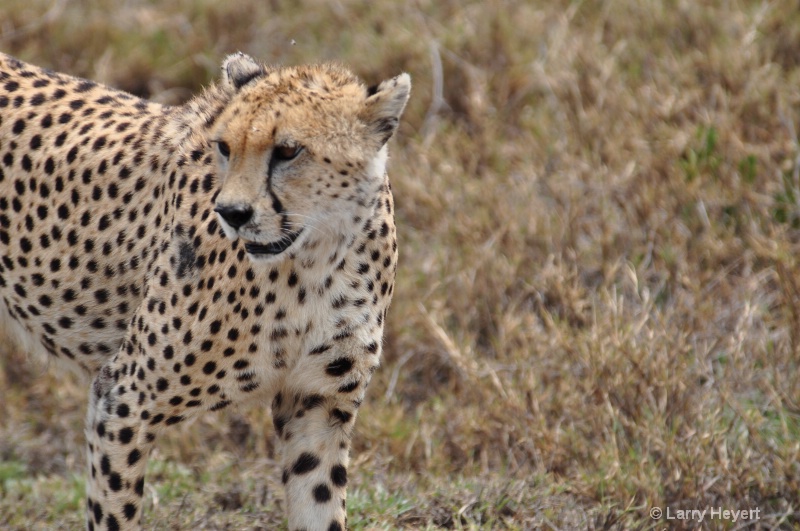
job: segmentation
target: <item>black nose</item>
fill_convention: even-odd
[[[217,206],[214,210],[233,228],[237,230],[251,219],[253,212],[252,208],[239,206]]]

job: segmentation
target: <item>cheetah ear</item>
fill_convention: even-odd
[[[236,91],[254,79],[260,77],[265,74],[264,68],[260,65],[251,57],[241,52],[226,56],[221,67],[223,84]]]
[[[400,117],[405,107],[409,97],[411,86],[411,80],[408,74],[404,73],[385,81],[374,87],[367,88],[367,96],[362,109],[359,113],[359,117],[367,126],[369,133],[377,137],[381,148],[391,137],[398,126]]]

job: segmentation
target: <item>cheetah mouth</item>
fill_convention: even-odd
[[[256,256],[274,256],[280,254],[290,247],[297,239],[303,231],[302,227],[300,230],[287,234],[280,240],[264,244],[253,242],[247,242],[244,246],[246,251],[250,254]]]

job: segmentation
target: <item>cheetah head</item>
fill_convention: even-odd
[[[410,77],[403,74],[368,89],[352,74],[339,66],[322,65],[269,69],[240,54],[228,58],[223,65],[223,82],[233,94],[229,103],[218,119],[216,128],[209,140],[215,146],[222,186],[214,204],[225,234],[231,239],[242,238],[249,256],[253,261],[271,261],[286,251],[317,244],[322,240],[341,243],[350,240],[375,204],[383,183],[387,156],[386,144],[396,129],[410,92]]]

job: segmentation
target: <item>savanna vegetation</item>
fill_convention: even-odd
[[[1,0],[0,50],[49,68],[91,78],[161,102],[180,104],[211,81],[224,55],[239,49],[272,64],[341,60],[371,84],[407,70],[415,89],[392,149],[390,168],[397,206],[401,259],[386,338],[384,365],[374,379],[357,424],[348,505],[353,529],[515,529],[800,528],[800,10],[796,2],[647,0],[559,1],[521,0],[374,2],[166,0]],[[285,525],[269,410],[265,408],[210,414],[191,426],[173,429],[158,445],[148,472],[145,525],[153,529],[274,529]],[[74,529],[83,526],[83,425],[87,384],[27,361],[25,354],[6,342],[0,368],[0,529]],[[758,509],[758,521],[651,519],[653,509]]]

